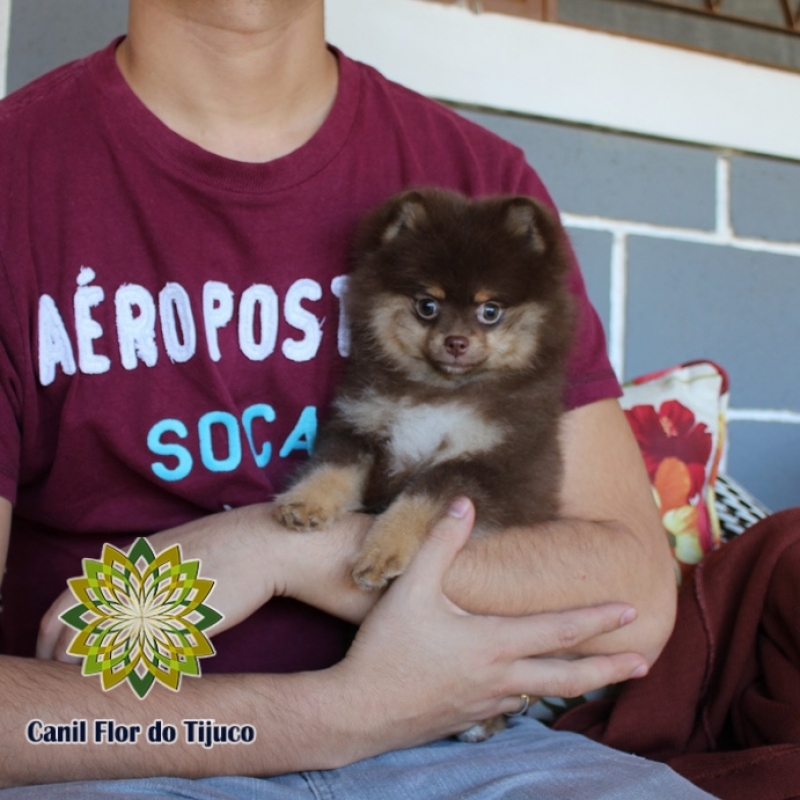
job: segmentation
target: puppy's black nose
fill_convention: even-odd
[[[444,342],[445,348],[449,354],[455,357],[462,356],[469,349],[469,339],[464,336],[447,336]]]

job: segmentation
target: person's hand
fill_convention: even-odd
[[[148,539],[155,552],[160,552],[175,544],[180,544],[182,560],[200,559],[200,576],[216,581],[208,601],[224,618],[207,633],[212,637],[242,621],[274,596],[290,596],[354,623],[362,620],[380,596],[380,592],[369,593],[359,590],[350,578],[351,567],[371,520],[367,515],[352,514],[331,528],[312,533],[300,533],[288,531],[276,524],[269,504],[257,504],[208,516],[182,526],[152,535]],[[66,653],[75,632],[61,621],[58,616],[76,603],[72,591],[66,590],[54,602],[41,621],[36,653],[37,657],[75,663],[81,660]]]
[[[224,618],[208,632],[212,636],[234,625],[245,618],[273,596],[275,589],[276,571],[270,568],[272,561],[261,554],[262,544],[266,544],[266,535],[260,538],[256,533],[257,520],[265,514],[262,507],[254,506],[216,514],[147,538],[156,554],[175,544],[180,545],[182,561],[200,559],[200,576],[216,581],[208,601]],[[67,654],[67,648],[76,633],[58,618],[77,602],[74,595],[68,588],[55,600],[40,622],[36,651],[36,658],[52,659],[68,663],[79,663],[81,659]]]
[[[354,719],[341,723],[358,738],[357,747],[369,749],[369,741],[382,742],[382,748],[411,746],[467,730],[477,722],[498,714],[511,713],[520,708],[520,696],[575,696],[603,686],[643,675],[647,669],[645,658],[634,653],[567,659],[556,655],[585,640],[627,625],[637,617],[634,608],[622,603],[514,618],[470,615],[453,605],[442,592],[443,577],[471,532],[475,511],[467,500],[459,500],[435,527],[406,573],[395,581],[365,620],[346,658],[331,670],[342,678],[340,686],[351,686]]]
[[[246,507],[209,516],[176,528],[149,536],[148,540],[156,553],[176,544],[180,545],[182,560],[200,559],[200,576],[216,581],[208,602],[223,615],[222,621],[209,630],[209,635],[215,635],[243,620],[271,598],[279,589],[282,579],[279,571],[283,568],[282,557],[271,557],[273,526],[267,524],[271,518],[267,504]],[[75,632],[58,619],[61,614],[77,602],[68,588],[53,603],[41,621],[36,651],[37,658],[74,662],[81,660],[66,653]]]

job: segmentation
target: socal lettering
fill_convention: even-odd
[[[218,473],[231,472],[237,469],[245,458],[252,458],[257,467],[264,468],[273,457],[273,444],[264,436],[265,426],[276,421],[276,413],[269,404],[255,404],[245,409],[239,418],[226,411],[211,411],[203,415],[189,427],[183,420],[175,418],[164,419],[152,426],[147,435],[147,449],[160,459],[151,464],[152,471],[161,480],[172,482],[186,479],[197,466],[195,454],[199,453],[200,464],[208,471]],[[298,452],[310,455],[313,450],[317,431],[317,411],[315,406],[307,406],[301,412],[291,432],[277,451],[281,459]],[[217,440],[225,445],[214,450],[214,430],[220,435]]]

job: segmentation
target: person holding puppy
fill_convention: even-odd
[[[645,674],[664,646],[674,621],[675,591],[671,560],[635,443],[615,399],[618,388],[605,356],[603,337],[576,268],[570,282],[581,316],[565,399],[562,520],[467,542],[475,511],[467,499],[458,499],[435,527],[412,566],[385,593],[361,591],[348,576],[370,520],[355,513],[323,533],[286,534],[272,520],[269,500],[312,447],[316,424],[334,392],[347,344],[337,302],[354,228],[365,212],[397,190],[426,183],[476,195],[510,193],[550,198],[518,150],[325,46],[322,0],[131,0],[129,34],[98,54],[58,70],[5,100],[0,121],[1,251],[4,288],[0,302],[0,560],[4,565],[0,697],[0,781],[5,786],[65,782],[58,796],[85,798],[112,791],[122,796],[299,796],[326,788],[336,796],[459,796],[488,783],[546,795],[559,785],[572,796],[706,796],[670,771],[524,719],[488,743],[473,746],[446,738],[493,714],[513,714],[537,696],[575,694]],[[156,551],[176,543],[217,582],[211,603],[225,616],[200,680],[186,680],[176,694],[158,688],[143,702],[122,689],[104,695],[64,654],[70,635],[57,617],[71,602],[63,586],[106,541],[124,546],[144,535]],[[135,745],[33,746],[22,735],[31,719],[59,725],[90,717],[147,725],[157,716],[170,724],[198,718],[253,726],[257,740],[250,746]],[[8,797],[45,796],[50,787],[10,789]]]

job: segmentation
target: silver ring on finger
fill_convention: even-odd
[[[516,711],[507,713],[504,715],[507,717],[512,717],[521,716],[525,714],[528,710],[530,706],[531,699],[529,695],[525,694],[520,694],[520,707]]]

